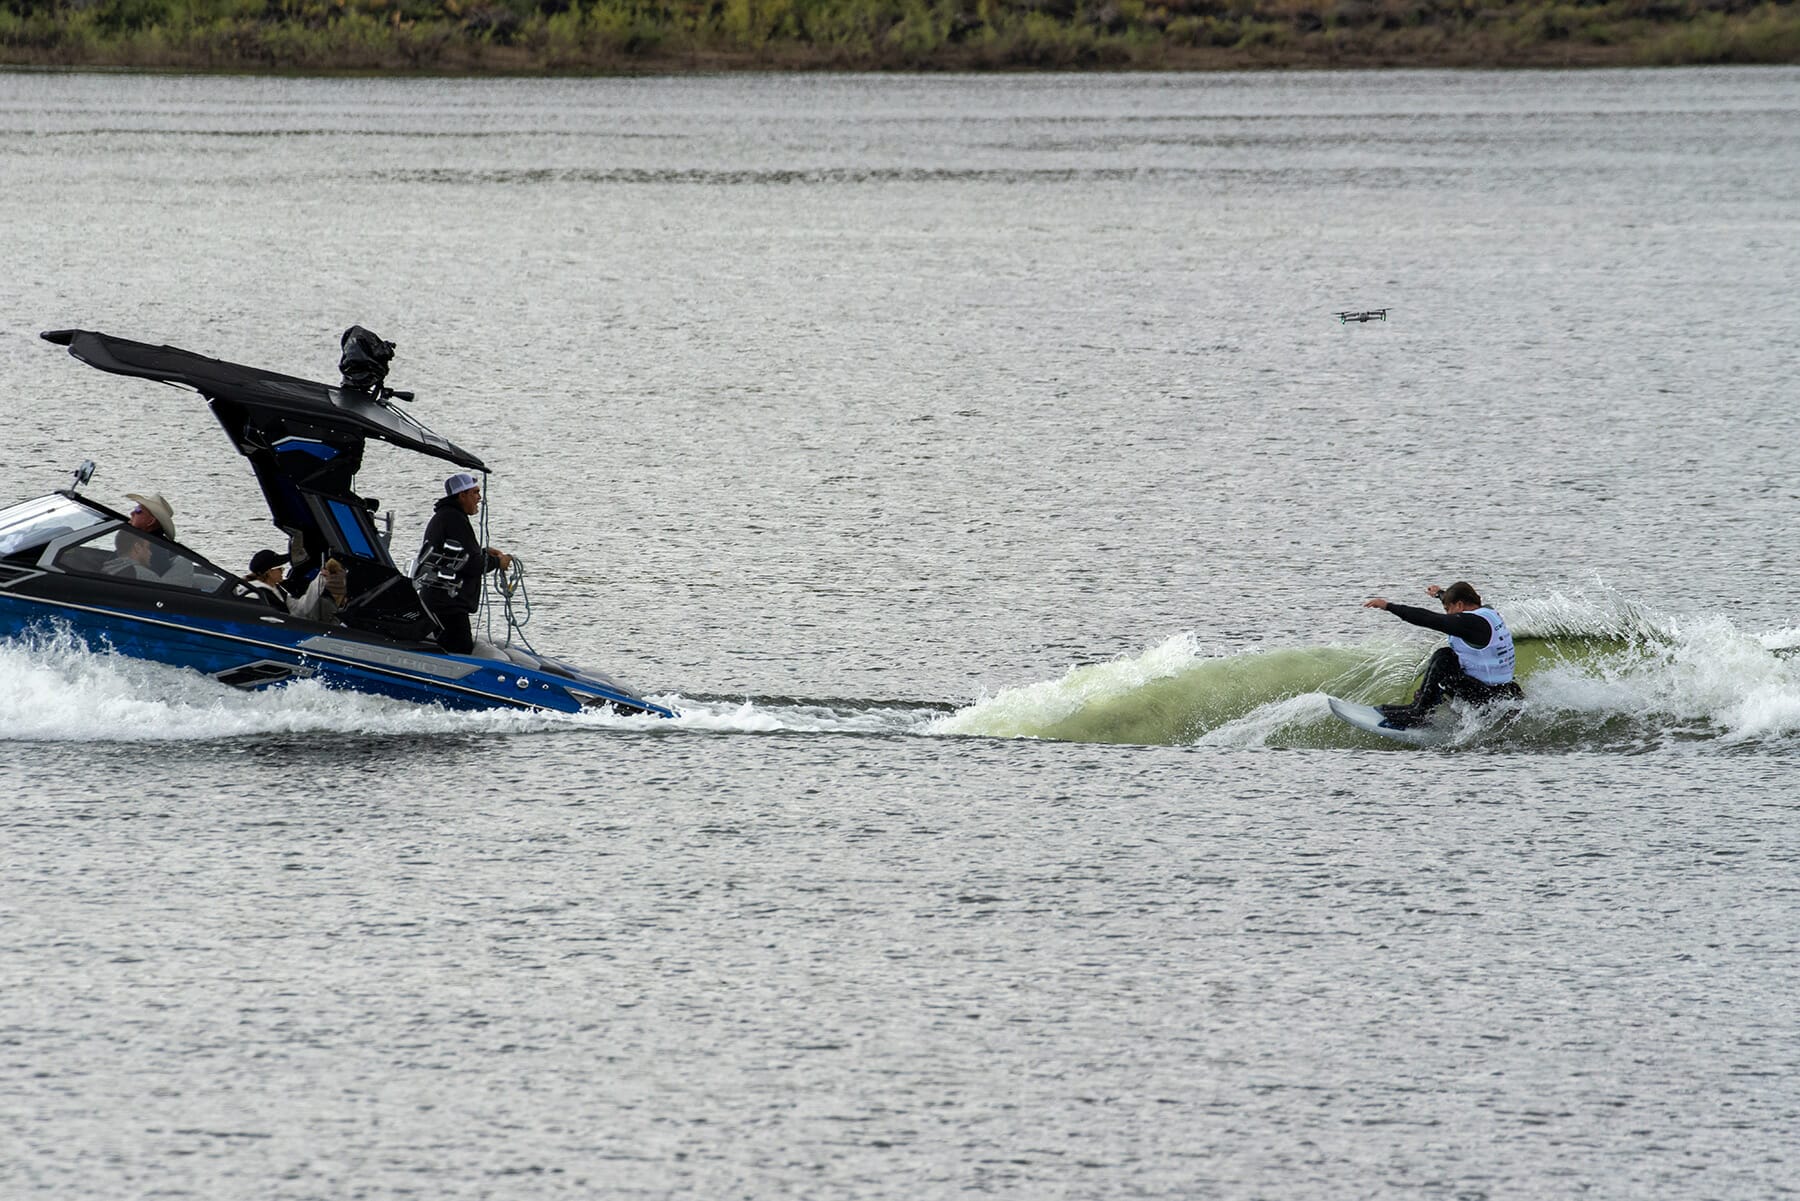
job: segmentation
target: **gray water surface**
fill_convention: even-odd
[[[79,326],[327,379],[349,323],[394,339],[415,415],[489,461],[492,540],[527,559],[537,647],[611,672],[684,711],[676,723],[447,714],[307,689],[259,694],[50,642],[0,646],[0,1196],[121,1198],[1776,1197],[1796,1179],[1800,673],[1788,567],[1800,336],[1800,68],[1642,72],[387,81],[0,73],[0,458],[12,499],[51,489],[88,456],[101,500],[153,487],[174,501],[184,540],[229,566],[274,540],[259,494],[197,396],[92,372],[35,333]],[[1333,725],[1320,693],[1350,668],[1394,691],[1431,639],[1359,604],[1469,577],[1546,653],[1519,724],[1425,753],[1388,748]],[[443,471],[375,450],[358,482],[396,513],[396,551],[411,552]],[[1388,321],[1341,326],[1334,311],[1380,307]]]

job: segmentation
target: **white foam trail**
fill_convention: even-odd
[[[1202,734],[1194,743],[1199,746],[1254,747],[1289,741],[1300,731],[1323,722],[1337,720],[1331,716],[1325,694],[1315,692],[1274,701]]]
[[[192,671],[88,649],[69,637],[0,642],[0,740],[141,741],[198,740],[312,732],[409,735],[439,733],[524,732],[554,728],[571,720],[567,715],[518,711],[456,711],[328,688],[309,679],[253,692],[240,691]]]
[[[1339,745],[1348,737],[1347,730],[1330,712],[1326,693],[1313,692],[1273,702],[1201,735],[1193,745],[1231,747]],[[1497,722],[1491,712],[1475,709],[1452,708],[1445,716],[1457,724],[1440,746],[1452,747],[1470,744],[1495,732]],[[1316,737],[1322,727],[1328,737]]]
[[[698,731],[738,733],[767,733],[784,732],[821,733],[912,734],[925,732],[938,710],[900,704],[860,706],[855,708],[797,702],[778,702],[691,700],[678,696],[648,698],[677,711],[675,719],[660,723],[666,727]]]
[[[484,733],[534,733],[590,729],[764,733],[777,731],[891,733],[916,733],[938,711],[903,705],[845,708],[797,703],[691,701],[676,694],[647,698],[678,711],[674,720],[595,709],[575,714],[513,710],[454,710],[324,687],[317,680],[304,680],[251,692],[240,691],[191,671],[86,648],[70,637],[0,642],[0,740],[89,741],[187,741],[315,732],[396,735]]]
[[[1771,651],[1788,651],[1800,649],[1800,627],[1792,627],[1770,632],[1761,636],[1762,646]]]
[[[1789,645],[1793,631],[1761,636],[1743,633],[1721,615],[1668,620],[1660,645],[1638,648],[1587,668],[1564,664],[1534,675],[1529,690],[1533,704],[1581,714],[1661,719],[1664,723],[1703,725],[1724,741],[1737,742],[1800,732],[1800,661],[1772,653]]]

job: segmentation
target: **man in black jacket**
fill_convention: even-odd
[[[1364,607],[1382,609],[1408,623],[1444,633],[1449,641],[1429,659],[1421,684],[1411,704],[1377,706],[1390,726],[1403,729],[1423,721],[1432,709],[1445,700],[1459,700],[1472,704],[1521,699],[1523,694],[1514,678],[1515,652],[1512,635],[1499,613],[1485,604],[1472,585],[1460,580],[1447,587],[1431,586],[1425,591],[1443,606],[1442,614],[1373,597]]]
[[[474,650],[470,617],[479,610],[482,574],[492,569],[509,570],[512,556],[491,547],[479,547],[470,518],[479,511],[482,494],[478,481],[469,473],[458,473],[445,480],[445,496],[437,501],[424,535],[415,575],[422,599],[443,628],[438,639],[446,651],[467,655]]]

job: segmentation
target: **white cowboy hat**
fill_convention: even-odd
[[[166,499],[159,493],[140,494],[128,493],[126,497],[144,508],[155,518],[164,537],[174,541],[177,537],[172,509]]]

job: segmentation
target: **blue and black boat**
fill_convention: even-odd
[[[397,566],[374,519],[376,503],[357,494],[354,484],[369,438],[485,474],[481,459],[431,431],[398,406],[379,378],[337,387],[89,331],[61,330],[41,335],[97,369],[193,389],[204,398],[238,452],[247,459],[297,562],[336,558],[348,571],[348,599],[331,622],[309,620],[277,607],[242,579],[177,541],[152,535],[153,569],[121,570],[120,546],[135,536],[127,516],[80,494],[93,466],[85,463],[69,488],[0,509],[0,638],[68,631],[91,647],[194,670],[239,688],[254,689],[308,677],[334,687],[459,708],[517,708],[577,712],[590,709],[664,717],[674,714],[601,673],[584,670],[519,647],[478,646],[476,655],[449,654],[436,643],[437,624],[410,573]]]

